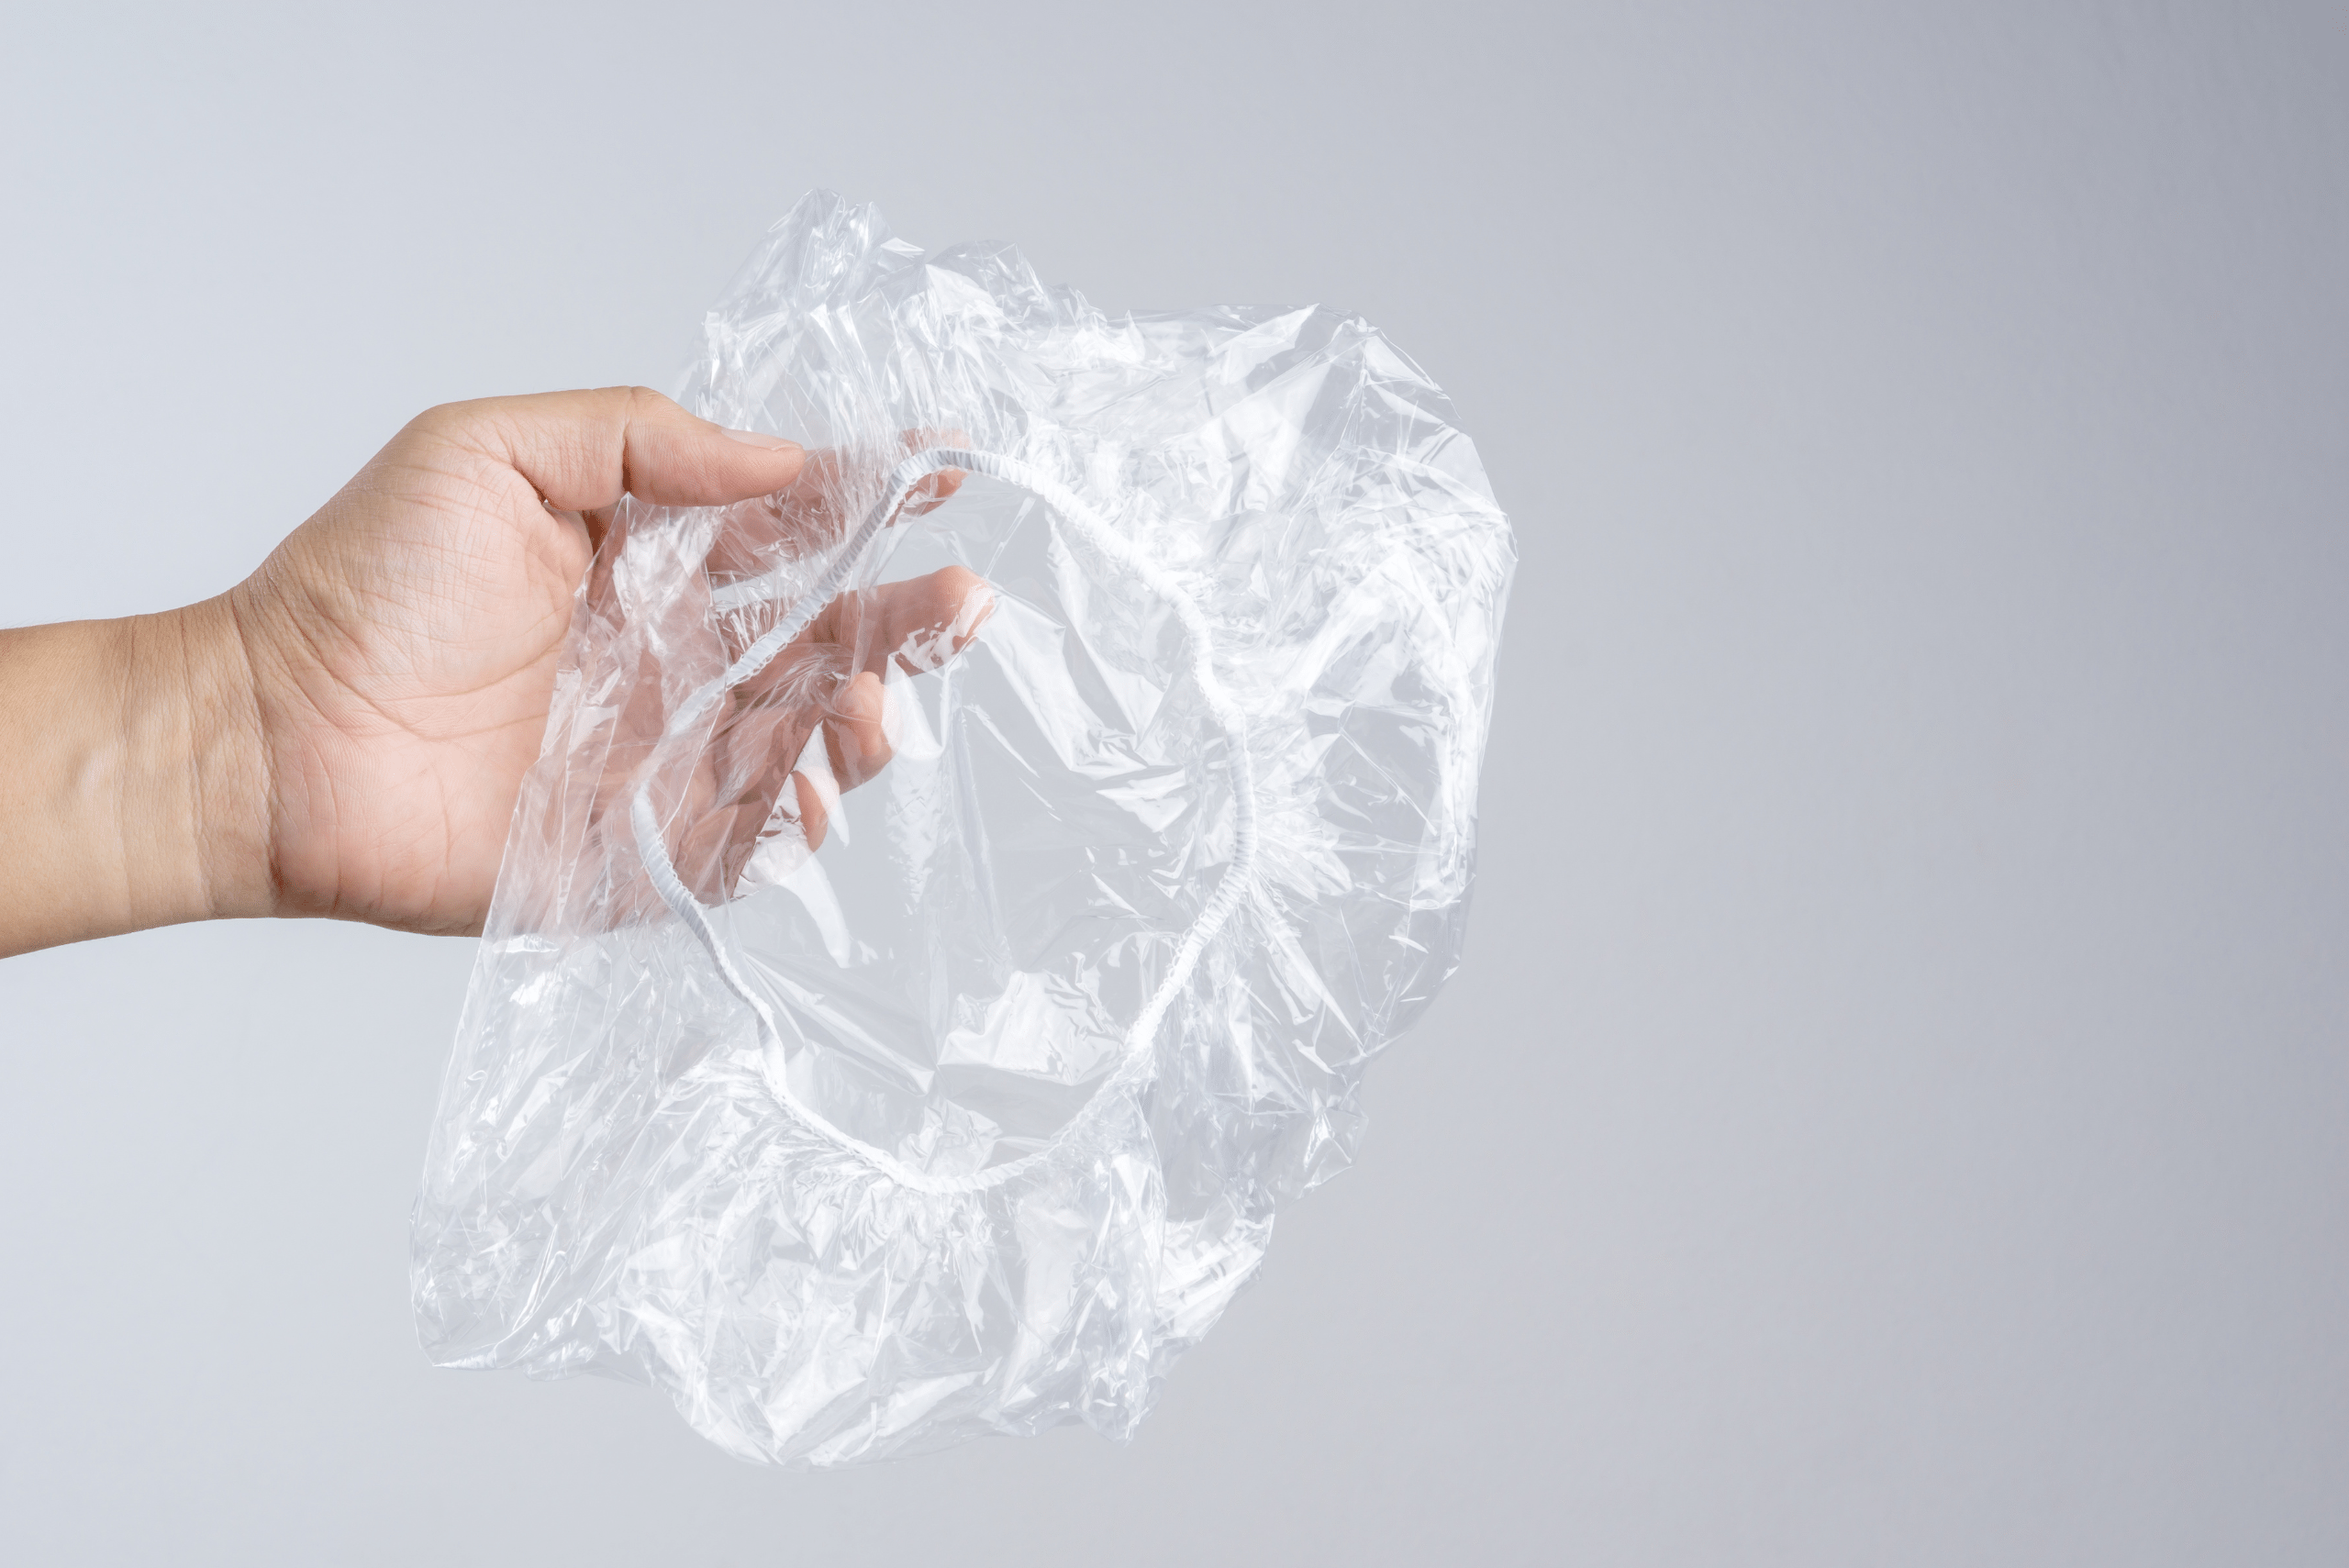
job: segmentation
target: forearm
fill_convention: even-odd
[[[250,674],[228,606],[217,599],[166,614],[0,631],[0,955],[185,920],[270,913],[274,901],[268,862],[263,763]]]

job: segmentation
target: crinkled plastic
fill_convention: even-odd
[[[818,194],[786,217],[716,307],[683,401],[720,424],[793,436],[817,455],[795,489],[741,508],[669,510],[623,504],[582,590],[540,757],[524,784],[431,1140],[414,1233],[414,1299],[424,1345],[442,1365],[606,1373],[662,1387],[696,1430],[743,1458],[831,1465],[1078,1420],[1128,1437],[1176,1355],[1204,1334],[1264,1256],[1277,1207],[1352,1162],[1362,1071],[1454,969],[1470,884],[1475,791],[1514,541],[1471,446],[1427,376],[1360,318],[1329,308],[1219,308],[1112,319],[994,245],[925,252],[892,238],[876,211]],[[863,670],[894,756],[866,782],[842,745]]]

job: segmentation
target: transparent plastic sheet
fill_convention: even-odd
[[[1221,308],[1110,319],[998,246],[924,252],[890,236],[877,211],[817,194],[787,216],[716,306],[684,402],[720,424],[791,435],[817,455],[792,491],[740,508],[620,508],[581,593],[540,758],[524,784],[429,1151],[414,1238],[414,1301],[426,1349],[442,1365],[607,1373],[662,1387],[698,1432],[745,1459],[834,1465],[1078,1420],[1128,1437],[1175,1356],[1204,1334],[1265,1254],[1276,1207],[1352,1162],[1364,1063],[1421,1009],[1455,965],[1470,884],[1475,790],[1514,543],[1472,448],[1428,378],[1362,320],[1330,309]],[[868,778],[840,739],[877,706],[891,759]]]

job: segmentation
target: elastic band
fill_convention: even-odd
[[[795,1096],[783,1072],[769,1064],[766,1079],[785,1110],[807,1129],[909,1189],[932,1193],[974,1193],[1002,1184],[1058,1152],[1114,1096],[1148,1080],[1153,1068],[1152,1041],[1163,1017],[1250,885],[1255,855],[1257,808],[1243,714],[1214,671],[1211,628],[1197,602],[1178,581],[1132,546],[1070,489],[1023,462],[994,453],[935,447],[911,455],[892,473],[886,491],[815,584],[718,677],[694,691],[668,719],[663,742],[696,726],[730,689],[759,673],[848,586],[870,547],[922,480],[950,468],[977,473],[1029,491],[1051,507],[1098,550],[1172,606],[1189,641],[1192,674],[1227,741],[1234,801],[1234,851],[1225,875],[1181,940],[1167,973],[1129,1029],[1119,1064],[1083,1107],[1038,1151],[965,1176],[932,1175],[840,1129]],[[705,906],[678,878],[651,803],[650,767],[631,803],[630,822],[653,887],[709,951],[723,983],[753,1010],[770,1064],[784,1057],[782,1039],[767,1003],[740,975]],[[786,572],[781,569],[714,590],[714,606],[728,611],[776,597],[789,586]]]

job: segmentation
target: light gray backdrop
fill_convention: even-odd
[[[918,241],[1002,237],[1111,308],[1325,299],[1365,311],[1453,392],[1523,543],[1483,805],[1483,872],[1464,971],[1373,1075],[1365,1162],[1283,1217],[1270,1262],[1125,1449],[1077,1429],[841,1474],[772,1473],[719,1457],[642,1390],[430,1370],[408,1326],[406,1212],[471,945],[317,924],[163,930],[0,964],[0,1557],[10,1562],[2334,1564],[2349,1560],[2349,27],[2339,6],[512,6],[17,10],[0,54],[1,622],[110,615],[185,602],[232,583],[418,408],[494,392],[674,377],[704,307],[769,222],[814,184],[877,201]]]

